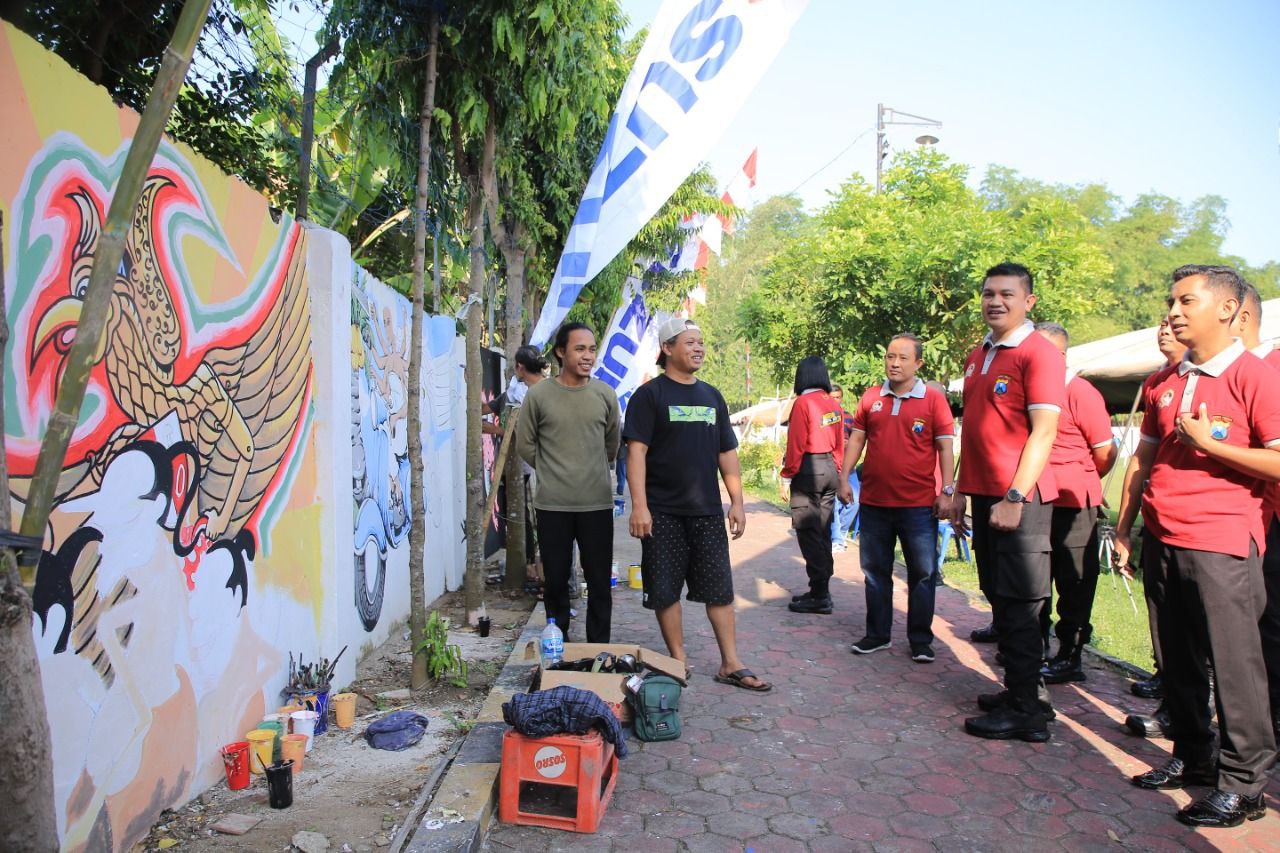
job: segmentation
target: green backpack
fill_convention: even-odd
[[[682,689],[680,683],[667,675],[652,674],[645,678],[637,691],[628,695],[628,699],[634,710],[634,733],[640,741],[662,741],[678,739],[682,731],[679,715],[680,698]]]

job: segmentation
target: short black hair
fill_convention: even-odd
[[[525,345],[517,349],[514,357],[515,363],[534,373],[541,373],[547,367],[547,361],[538,348],[530,345]]]
[[[1173,285],[1184,279],[1196,276],[1204,276],[1208,287],[1222,296],[1235,299],[1239,306],[1243,306],[1246,296],[1246,290],[1249,284],[1237,271],[1229,267],[1217,265],[1190,264],[1181,266],[1174,270],[1171,277]]]
[[[1255,319],[1260,322],[1262,317],[1262,300],[1261,295],[1256,286],[1246,280],[1245,287],[1244,307],[1250,310]]]
[[[903,339],[913,342],[917,360],[923,360],[923,342],[916,334],[909,332],[900,332],[890,339],[891,344],[894,340]]]
[[[563,366],[563,362],[560,351],[567,348],[570,336],[573,331],[581,330],[585,330],[591,333],[594,338],[595,332],[589,325],[579,322],[570,322],[561,325],[557,331],[552,350],[552,354],[558,365]]]
[[[1034,293],[1033,277],[1031,271],[1023,265],[1011,262],[1003,262],[988,269],[984,277],[984,282],[993,277],[1015,277],[1021,280],[1026,288],[1028,294]]]
[[[1038,332],[1044,333],[1050,336],[1060,338],[1069,346],[1070,342],[1070,337],[1067,329],[1061,324],[1054,322],[1042,322],[1035,324],[1034,328]]]
[[[830,393],[838,392],[843,393],[843,387],[838,383],[832,381],[831,386]]]
[[[823,359],[818,356],[810,356],[801,360],[797,365],[793,390],[797,396],[807,390],[817,388],[829,393],[832,389],[828,370]]]

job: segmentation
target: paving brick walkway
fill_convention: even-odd
[[[758,695],[712,682],[719,656],[702,608],[686,606],[687,644],[696,675],[683,700],[684,737],[671,743],[633,744],[632,755],[621,763],[616,792],[598,833],[590,836],[494,823],[485,848],[492,851],[731,851],[1098,850],[1106,847],[1142,850],[1280,850],[1280,784],[1268,786],[1268,816],[1235,829],[1194,832],[1175,821],[1172,813],[1191,799],[1189,792],[1146,792],[1129,786],[1126,778],[1166,759],[1168,741],[1140,741],[1119,730],[1126,711],[1153,707],[1129,695],[1125,677],[1095,666],[1084,684],[1051,688],[1059,714],[1048,745],[984,741],[963,734],[963,718],[975,714],[974,696],[998,689],[992,646],[971,646],[968,631],[987,623],[989,614],[959,591],[940,587],[935,624],[937,662],[917,665],[906,655],[903,579],[897,581],[894,647],[864,658],[847,650],[864,628],[863,588],[855,549],[837,556],[832,616],[798,615],[785,610],[791,592],[804,589],[804,569],[786,516],[762,502],[749,501],[747,534],[733,545],[739,645],[745,663],[776,686],[771,694]],[[655,620],[640,607],[639,593],[619,587],[615,596],[613,638],[663,649]],[[638,560],[639,548],[619,523],[614,548],[622,565]]]

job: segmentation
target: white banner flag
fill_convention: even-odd
[[[656,16],[647,39],[626,82],[573,223],[530,343],[542,347],[565,317],[585,285],[618,254],[688,176],[725,129],[788,38],[790,30],[809,0],[665,0]]]
[[[624,416],[631,395],[645,379],[659,372],[656,361],[658,351],[657,328],[664,317],[651,317],[646,308],[640,280],[631,276],[624,285],[622,303],[613,316],[601,344],[593,377],[610,385],[618,395],[621,410]]]

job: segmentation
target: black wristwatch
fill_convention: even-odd
[[[1026,502],[1026,496],[1015,488],[1010,488],[1006,494],[1004,499],[1010,503],[1021,504]]]

